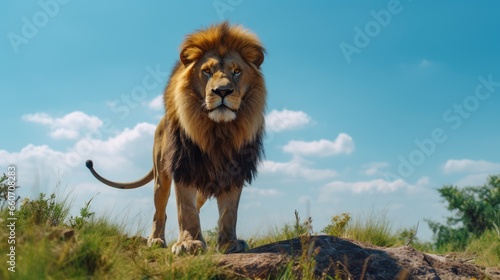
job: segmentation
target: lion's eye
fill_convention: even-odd
[[[240,75],[241,74],[241,70],[237,68],[233,70],[233,75],[236,76]]]
[[[205,75],[210,76],[211,74],[211,70],[208,68],[202,70]]]

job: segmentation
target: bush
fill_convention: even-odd
[[[337,236],[344,236],[346,231],[346,227],[347,227],[351,218],[349,213],[343,213],[340,215],[332,216],[331,223],[325,227],[322,231],[324,233],[328,235]]]
[[[40,193],[38,199],[32,200],[25,198],[22,203],[18,213],[20,220],[27,222],[31,222],[37,225],[45,224],[51,226],[58,226],[63,224],[69,212],[69,208],[66,206],[65,202],[57,202],[55,194],[51,194],[49,198],[46,198],[44,193]]]
[[[83,227],[86,223],[88,223],[90,219],[95,213],[90,211],[90,205],[95,196],[89,200],[85,205],[84,207],[80,209],[80,216],[76,216],[76,217],[71,216],[69,220],[70,226],[73,228],[79,229]]]
[[[500,211],[500,176],[490,176],[486,184],[482,186],[474,186],[462,188],[454,186],[445,186],[437,190],[447,204],[447,209],[453,213],[452,217],[448,217],[445,224],[427,220],[430,227],[434,234],[435,244],[438,250],[445,251],[455,251],[465,249],[469,241],[473,238],[479,238],[485,231],[492,230],[500,223],[499,215]]]

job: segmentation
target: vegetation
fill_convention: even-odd
[[[436,249],[441,252],[452,251],[461,251],[465,249],[474,241],[480,239],[486,233],[489,235],[498,233],[500,222],[500,176],[490,176],[486,184],[482,186],[473,186],[461,188],[454,186],[445,186],[437,190],[447,205],[447,209],[451,211],[452,216],[448,217],[445,224],[432,221],[428,221],[431,228],[434,233]]]
[[[330,224],[325,227],[321,232],[326,234],[350,239],[383,247],[390,247],[407,245],[411,245],[418,250],[428,252],[432,250],[432,244],[425,242],[421,242],[416,236],[418,227],[399,230],[395,231],[392,226],[391,222],[387,215],[386,211],[378,213],[372,212],[367,215],[362,215],[354,220],[349,213],[342,213],[341,215],[333,216]]]
[[[0,279],[218,279],[225,273],[224,269],[215,265],[213,256],[218,253],[214,251],[217,229],[205,231],[205,237],[210,249],[206,254],[194,257],[190,256],[175,257],[169,250],[147,247],[144,237],[126,237],[123,227],[104,217],[97,217],[91,210],[92,199],[84,204],[77,217],[69,216],[71,205],[67,199],[60,199],[54,194],[49,195],[41,194],[35,200],[25,199],[17,206],[16,241],[16,272],[12,273],[5,269],[0,270]],[[435,237],[434,242],[421,242],[416,236],[418,225],[414,228],[395,230],[385,212],[352,217],[348,212],[332,217],[331,223],[320,232],[330,235],[338,236],[384,247],[410,245],[421,251],[439,253],[457,252],[473,259],[476,264],[484,266],[498,266],[500,262],[500,231],[499,227],[500,199],[500,181],[498,176],[492,176],[484,186],[463,188],[448,186],[438,189],[453,215],[447,219],[446,225],[430,221]],[[295,211],[295,221],[280,228],[273,229],[265,237],[249,239],[250,246],[254,247],[277,241],[299,237],[305,249],[313,232],[311,217],[301,221],[299,214]],[[296,263],[292,263],[284,269],[278,279],[313,279],[315,250],[304,250]],[[4,181],[0,176],[0,221],[7,221],[9,212],[5,202],[7,198],[2,191],[7,189]],[[10,251],[9,244],[2,242],[0,248],[1,253]],[[0,230],[0,240],[7,240],[9,232]]]
[[[313,233],[312,230],[312,218],[310,217],[302,222],[298,212],[295,210],[295,219],[293,223],[288,223],[284,225],[280,228],[275,228],[269,231],[265,236],[261,236],[257,238],[253,238],[248,241],[251,248],[279,241],[286,240],[303,236],[309,236]]]
[[[18,218],[16,226],[16,269],[15,274],[3,268],[0,273],[0,279],[180,279],[212,279],[219,273],[209,256],[176,258],[167,250],[147,247],[143,238],[137,237],[128,238],[124,233],[123,227],[117,225],[105,218],[95,218],[94,213],[90,212],[90,201],[81,209],[79,217],[68,217],[70,207],[65,200],[58,201],[55,194],[48,196],[40,194],[36,200],[24,199],[16,213]],[[9,245],[5,242],[1,242],[0,247],[0,252],[7,252]],[[0,214],[0,219],[7,220],[8,211],[3,208]],[[0,239],[5,241],[8,233],[0,230]]]

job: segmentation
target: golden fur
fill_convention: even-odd
[[[264,58],[264,50],[256,36],[249,33],[241,27],[237,26],[230,27],[226,22],[220,25],[212,26],[202,32],[189,35],[181,46],[180,60],[183,64],[178,71],[174,71],[173,75],[164,96],[165,105],[168,109],[167,114],[169,120],[184,128],[188,136],[205,152],[210,152],[221,139],[232,148],[239,149],[245,141],[252,141],[262,127],[264,120],[263,111],[265,106],[266,92],[263,77],[260,72],[259,68]],[[239,88],[238,96],[234,98],[236,103],[242,102],[238,99],[246,98],[244,105],[238,112],[238,120],[221,126],[209,119],[203,110],[199,109],[199,102],[200,94],[209,100],[213,95],[208,88],[206,89],[200,69],[204,63],[211,63],[213,58],[224,58],[226,57],[234,58],[243,69],[243,75],[240,84],[250,88]],[[220,69],[227,74],[230,69]],[[215,137],[206,137],[215,133]],[[172,92],[184,94],[168,94]],[[245,96],[252,93],[251,97]]]
[[[206,248],[201,232],[198,212],[208,197],[213,197],[217,199],[219,209],[218,236],[218,249],[224,253],[241,252],[249,247],[244,241],[237,239],[236,234],[237,211],[242,188],[245,183],[251,183],[257,171],[257,165],[263,155],[262,144],[266,90],[260,67],[264,59],[264,49],[256,36],[243,28],[224,22],[190,34],[181,45],[180,60],[174,68],[164,94],[166,113],[156,129],[153,151],[153,170],[143,178],[133,183],[118,183],[107,180],[94,171],[91,160],[87,162],[87,166],[98,180],[108,185],[119,188],[134,188],[145,184],[154,178],[155,182],[154,192],[155,212],[149,244],[165,245],[164,235],[166,216],[165,210],[169,195],[172,179],[176,184],[175,190],[177,201],[179,232],[178,241],[171,247],[174,253],[196,253]]]

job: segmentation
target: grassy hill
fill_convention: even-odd
[[[98,217],[91,211],[90,200],[81,210],[77,217],[69,216],[70,205],[64,200],[60,200],[53,194],[49,196],[42,194],[35,200],[23,199],[12,213],[8,207],[8,203],[3,203],[0,217],[2,225],[15,224],[11,229],[0,231],[0,252],[3,257],[0,279],[196,279],[219,279],[224,273],[224,269],[214,264],[215,230],[204,232],[209,249],[205,255],[175,257],[168,249],[147,247],[143,237],[129,237],[124,232],[124,227],[104,217]],[[453,253],[458,258],[470,258],[475,264],[487,267],[500,266],[500,233],[496,230],[489,230],[479,237],[471,240],[463,252],[450,252],[436,251],[433,244],[420,242],[415,236],[415,229],[393,229],[389,219],[382,213],[355,218],[345,213],[331,218],[332,222],[322,232],[328,234],[344,237],[379,246],[389,247],[409,244],[421,251],[437,253]],[[271,230],[263,237],[249,239],[250,246],[255,247],[273,242],[311,234],[311,218],[301,222],[299,215],[295,213],[295,223]],[[304,261],[301,279],[312,279],[312,266]],[[282,272],[282,279],[291,279],[295,276],[291,273],[290,267]]]

